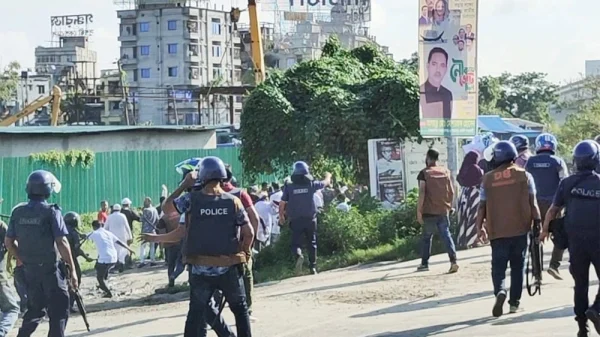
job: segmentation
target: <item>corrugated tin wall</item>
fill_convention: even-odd
[[[68,164],[59,168],[54,166],[32,161],[27,157],[15,158],[0,158],[0,198],[4,198],[4,202],[0,206],[0,214],[9,214],[13,206],[18,203],[26,200],[25,183],[30,172],[37,169],[45,169],[54,173],[61,182],[62,186],[61,193],[52,197],[51,201],[59,204],[64,212],[73,210],[81,213],[93,211],[99,208],[100,200],[107,200],[111,203],[120,203],[123,197],[127,197],[131,199],[134,205],[141,206],[144,197],[150,196],[156,204],[160,196],[161,184],[166,184],[170,192],[177,186],[181,178],[175,171],[174,166],[183,160],[191,157],[218,156],[227,163],[231,164],[235,176],[240,182],[245,183],[238,148],[218,148],[213,150],[144,151],[97,153],[95,157],[95,162],[91,168],[85,169],[77,164],[74,168]],[[266,175],[260,177],[258,181],[273,181],[277,179],[273,176]]]

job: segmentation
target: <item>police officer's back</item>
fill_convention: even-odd
[[[592,321],[598,333],[600,333],[600,295],[595,297],[595,301],[590,307],[588,296],[590,263],[594,266],[596,273],[600,273],[600,176],[594,171],[600,163],[600,147],[595,141],[587,140],[576,145],[573,152],[573,158],[577,172],[561,182],[544,223],[544,229],[541,238],[547,238],[550,227],[550,221],[555,218],[563,207],[565,208],[564,231],[554,228],[554,236],[566,234],[570,257],[570,270],[575,282],[574,310],[579,327],[578,337],[588,337],[587,324],[588,319]]]
[[[46,202],[52,192],[58,192],[56,186],[60,184],[50,172],[41,170],[32,172],[28,179],[26,189],[29,201],[14,208],[11,216],[5,243],[10,252],[23,262],[29,298],[27,311],[23,318],[23,322],[18,337],[28,337],[33,333],[44,316],[47,308],[50,321],[49,337],[60,337],[64,336],[69,307],[69,297],[67,283],[65,277],[66,268],[63,264],[59,263],[56,249],[58,249],[62,258],[66,261],[70,268],[71,281],[74,287],[78,285],[76,273],[73,267],[73,262],[67,237],[68,233],[58,206]]]

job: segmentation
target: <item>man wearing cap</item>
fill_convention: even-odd
[[[123,210],[119,204],[115,204],[112,208],[113,211],[111,215],[109,215],[105,224],[104,229],[108,231],[113,233],[121,242],[128,244],[132,243],[132,233],[126,216],[121,212]],[[129,254],[128,250],[120,246],[117,247],[118,261],[117,266],[119,272],[123,272],[126,260]]]

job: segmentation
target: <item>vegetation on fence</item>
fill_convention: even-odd
[[[45,152],[35,153],[30,154],[30,159],[35,162],[40,162],[58,167],[62,167],[67,164],[74,168],[79,163],[82,168],[89,169],[94,164],[95,158],[95,154],[92,150],[70,150],[65,152],[61,151],[53,150]]]

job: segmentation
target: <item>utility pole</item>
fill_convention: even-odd
[[[126,121],[126,125],[130,125],[129,112],[129,103],[128,94],[125,86],[124,79],[124,74],[120,57],[117,61],[118,68],[119,72],[120,85],[122,90],[122,96],[124,104],[123,103],[123,108],[125,116]]]

